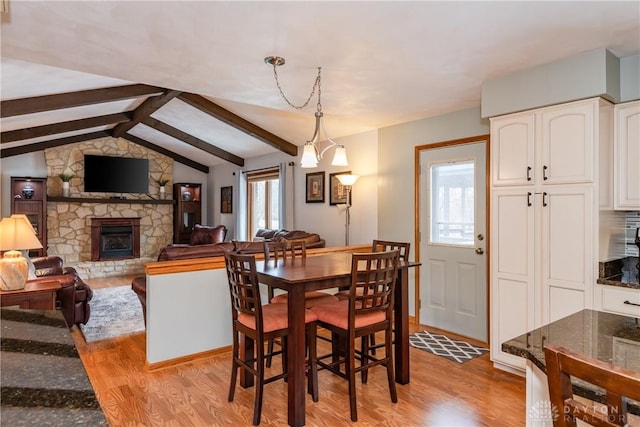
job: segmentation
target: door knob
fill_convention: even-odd
[[[476,254],[480,255],[484,254],[484,249],[482,248],[476,248],[475,251]]]

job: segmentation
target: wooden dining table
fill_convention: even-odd
[[[305,378],[305,293],[309,291],[349,287],[351,283],[351,266],[352,252],[335,252],[278,263],[261,261],[256,263],[259,282],[288,292],[288,311],[289,323],[288,346],[288,423],[292,426],[303,426],[305,422],[305,397],[306,393]],[[394,358],[396,382],[400,384],[409,384],[409,375],[408,268],[420,265],[414,262],[400,261],[394,299],[394,325],[395,331]],[[242,386],[247,387],[253,385],[253,377],[249,375],[241,375]],[[244,353],[253,353],[253,343],[245,339]]]

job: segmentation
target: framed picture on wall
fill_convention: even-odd
[[[232,213],[232,186],[221,187],[221,213]]]
[[[351,174],[351,171],[343,171],[345,172],[332,173],[329,180],[330,188],[330,205],[344,204],[347,203],[347,194],[345,186],[342,185],[336,176],[346,174]],[[353,196],[353,194],[350,195]]]
[[[322,172],[306,173],[306,203],[324,203],[325,199],[325,192],[324,187],[325,173],[323,170]]]

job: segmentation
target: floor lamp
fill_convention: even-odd
[[[345,245],[349,247],[349,236],[350,218],[351,196],[351,189],[353,184],[358,180],[359,176],[350,174],[342,174],[340,175],[336,175],[336,177],[345,188],[346,194],[346,202],[345,207],[346,211],[345,234]]]

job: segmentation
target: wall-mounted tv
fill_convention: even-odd
[[[84,155],[84,171],[85,175],[84,184],[84,192],[131,193],[149,193],[149,163],[148,159],[115,157],[95,155]]]

